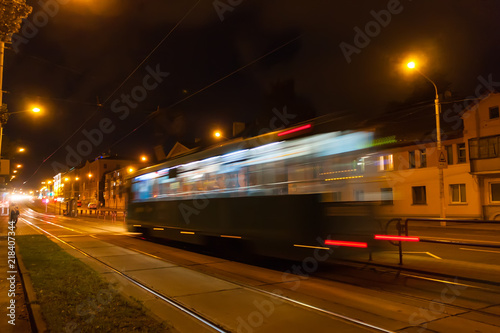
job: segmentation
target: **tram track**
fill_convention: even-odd
[[[444,279],[449,278],[453,279],[457,278],[461,281],[466,281],[471,283],[463,284],[470,288],[478,289],[498,293],[500,293],[500,289],[495,289],[490,287],[500,287],[499,283],[494,282],[482,279],[475,279],[466,277],[419,270],[413,269],[406,267],[395,267],[394,265],[390,265],[372,262],[367,262],[356,260],[348,260],[340,259],[335,262],[335,264],[351,267],[358,267],[363,266],[376,268],[387,271],[396,276],[404,276],[408,278],[425,281],[433,281],[437,283],[443,283],[454,284],[455,282]],[[49,222],[33,216],[31,217],[71,231],[75,229],[62,226],[56,223]],[[121,235],[133,238],[141,238],[129,232],[122,232]],[[100,228],[96,225],[91,227],[106,232],[110,232],[109,229]],[[63,217],[66,220],[72,220],[71,218]],[[31,211],[38,214],[43,214],[32,210]],[[93,223],[93,221],[84,220],[87,222]]]
[[[27,223],[32,227],[35,228],[71,248],[79,252],[85,256],[94,260],[105,266],[111,270],[136,286],[153,295],[172,306],[205,325],[216,332],[223,333],[231,332],[222,328],[218,325],[169,297],[166,296],[152,289],[116,268],[106,263],[98,258],[75,246],[65,241],[59,237],[30,222],[23,218],[20,219]]]

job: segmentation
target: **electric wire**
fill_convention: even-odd
[[[23,184],[25,184],[30,181],[33,176],[37,174],[41,167],[54,155],[82,129],[85,125],[114,95],[130,78],[151,56],[189,15],[198,5],[202,0],[198,0],[174,26],[169,31],[166,35],[141,62],[120,84],[105,100],[102,104],[97,106],[96,110],[82,123],[80,127],[73,132],[60,146],[47,157],[43,160],[41,164],[36,170]]]

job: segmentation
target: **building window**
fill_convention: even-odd
[[[420,149],[420,167],[423,168],[423,167],[427,167],[426,151],[425,147],[424,149]]]
[[[365,157],[363,157],[353,161],[353,169],[354,169],[359,172],[364,172],[365,170]]]
[[[415,168],[416,165],[415,160],[415,151],[410,151],[409,154],[409,167],[410,169]]]
[[[355,201],[364,201],[364,191],[362,190],[354,190],[354,197]]]
[[[465,203],[466,201],[466,188],[465,184],[451,184],[450,187],[450,193],[451,203]]]
[[[390,155],[386,155],[382,156],[379,157],[379,171],[384,171],[393,170],[393,156],[391,153]]]
[[[392,205],[393,203],[393,192],[392,188],[382,188],[380,189],[381,193],[381,203],[387,205]]]
[[[490,184],[491,202],[500,202],[500,183],[492,183]]]
[[[336,202],[340,202],[341,200],[341,194],[343,194],[339,191],[335,192],[332,192],[332,201]]]
[[[452,145],[448,145],[446,146],[445,146],[447,161],[448,166],[453,164],[453,147]]]
[[[465,163],[466,161],[466,156],[465,143],[460,143],[458,144],[457,145],[457,163]]]
[[[426,187],[424,186],[415,186],[411,188],[413,189],[412,190],[413,204],[416,205],[421,205],[426,204]]]
[[[499,107],[497,106],[493,107],[490,107],[489,110],[489,119],[496,119],[500,117],[499,111]]]
[[[493,137],[488,137],[477,139],[469,139],[469,151],[471,159],[478,159],[495,158],[500,156],[499,152],[500,140],[500,136],[491,136]]]

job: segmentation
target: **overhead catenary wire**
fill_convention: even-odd
[[[180,25],[198,5],[202,0],[197,0],[189,9],[184,15],[168,32],[165,36],[139,64],[134,69],[118,86],[104,101],[101,105],[98,105],[94,112],[82,123],[80,127],[73,132],[62,144],[47,157],[46,157],[35,171],[24,183],[25,184],[31,180],[45,163],[70,141],[87,123],[116,93],[137,71],[154,53],[165,41]]]

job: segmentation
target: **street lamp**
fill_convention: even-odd
[[[28,112],[39,113],[42,111],[39,107],[35,107],[30,109],[18,111],[12,112],[8,112],[7,110],[3,110],[2,113],[5,114],[9,115],[14,114],[24,113]]]
[[[438,90],[436,85],[433,81],[417,68],[415,62],[412,61],[407,64],[407,67],[416,71],[421,75],[433,85],[435,90],[435,108],[436,130],[436,140],[438,156],[439,160],[444,160],[444,154],[442,150],[441,136],[440,119],[440,115],[441,107],[439,99]],[[444,191],[444,180],[443,167],[438,164],[439,180],[440,204],[440,218],[445,218],[446,216],[445,208]],[[447,222],[441,221],[441,225],[445,226]]]

